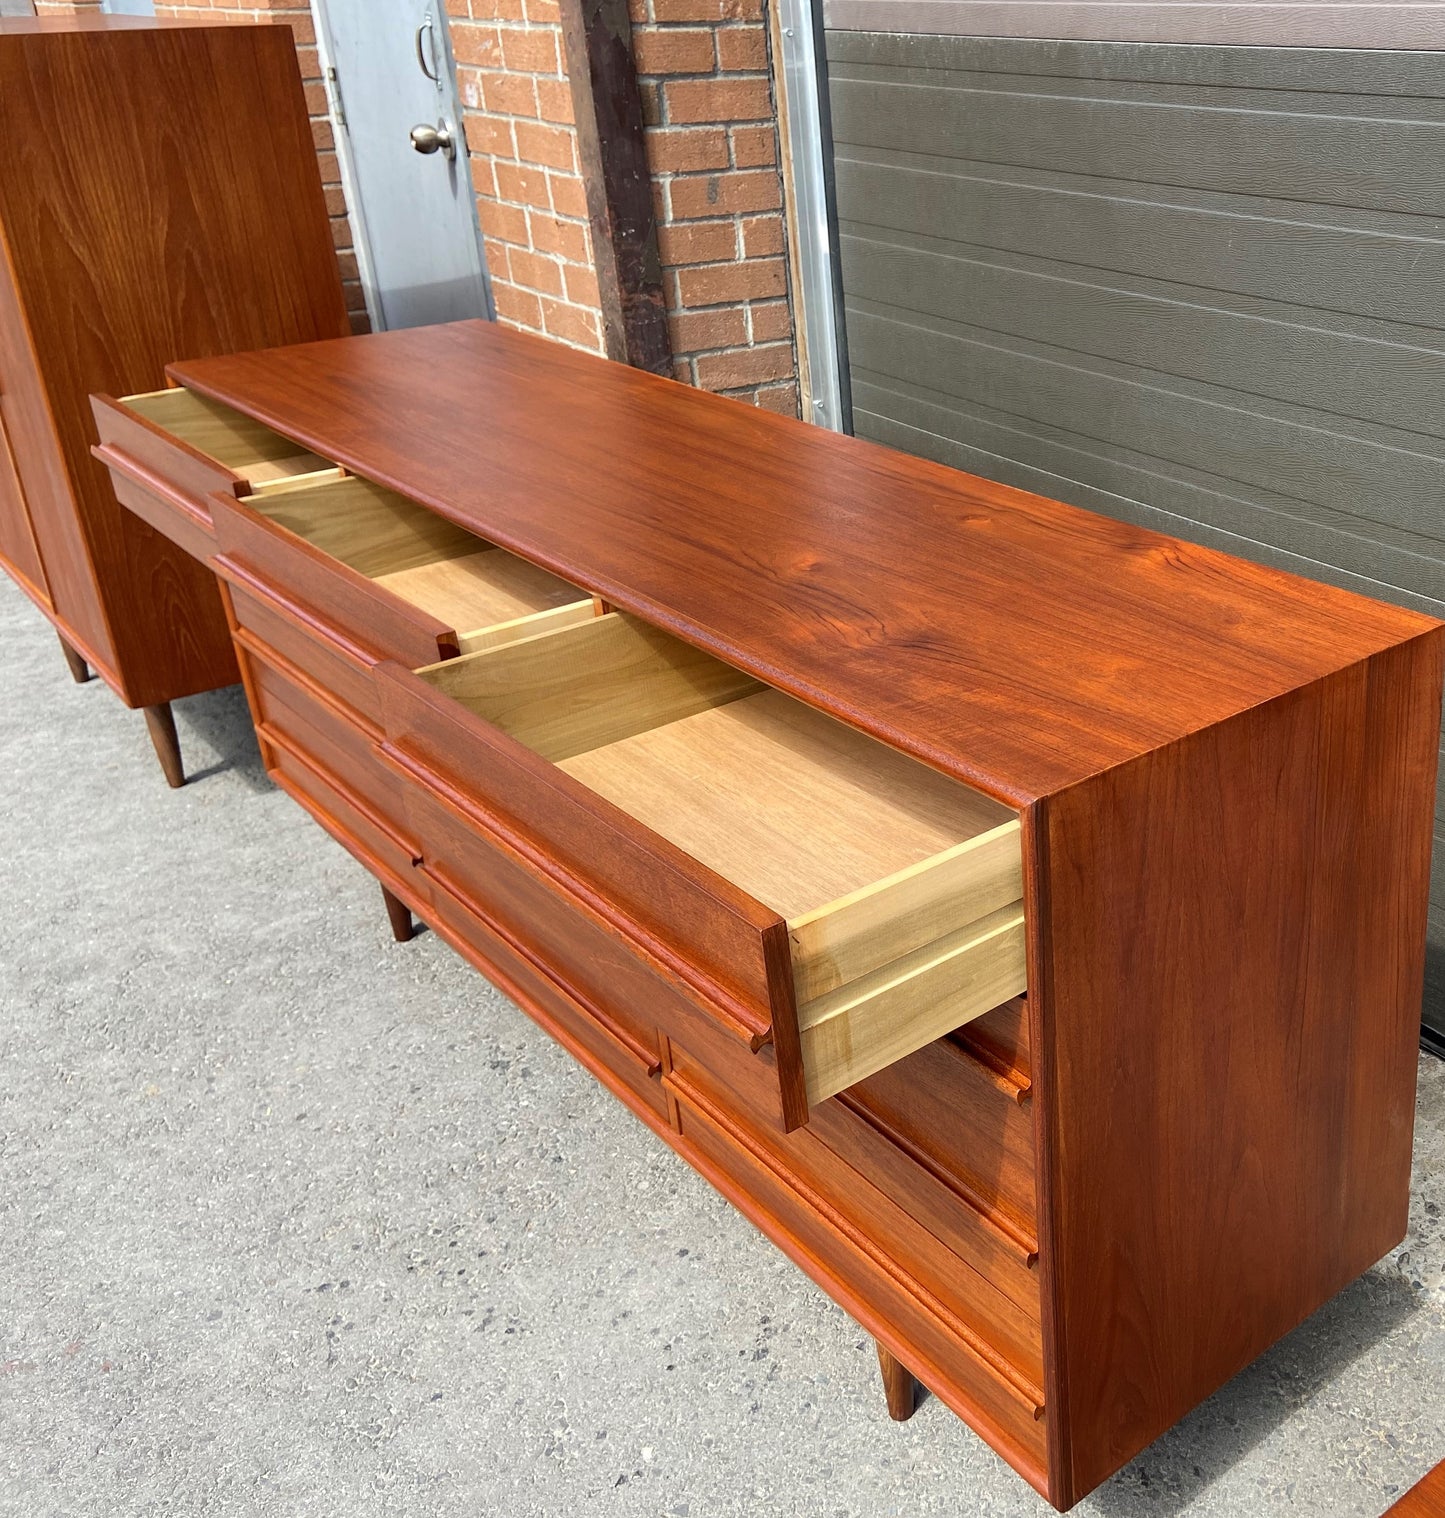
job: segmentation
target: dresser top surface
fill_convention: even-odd
[[[1021,806],[1439,626],[1432,619],[769,413],[484,322],[465,322],[174,364],[175,379],[257,418],[359,474],[398,491],[799,697],[1011,804]]]

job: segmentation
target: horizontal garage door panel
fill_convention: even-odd
[[[832,30],[826,33],[840,260],[854,431],[899,449],[1445,617],[1445,54],[897,36]],[[1445,1012],[1445,849],[1438,849],[1430,944],[1432,1021]]]

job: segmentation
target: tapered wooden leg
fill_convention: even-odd
[[[413,938],[415,929],[412,915],[406,904],[384,886],[381,888],[388,915],[393,936],[396,942],[407,942]]]
[[[911,1372],[880,1343],[875,1343],[883,1381],[889,1415],[895,1421],[907,1421],[915,1411],[916,1393],[916,1382]]]
[[[174,789],[185,785],[185,776],[174,719],[169,702],[158,705],[144,707],[143,711],[152,743],[168,784]]]
[[[71,675],[75,683],[87,683],[92,677],[92,672],[84,659],[63,637],[58,637],[60,645]]]

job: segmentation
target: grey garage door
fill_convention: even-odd
[[[1445,617],[1445,53],[967,38],[826,31],[841,274],[854,431],[903,450]],[[1426,1019],[1445,1029],[1445,850],[1437,845]]]

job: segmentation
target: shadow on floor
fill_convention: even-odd
[[[188,784],[227,772],[235,772],[250,789],[259,792],[272,790],[256,740],[243,686],[235,685],[177,701],[173,707],[179,729],[183,760],[189,751],[202,750],[216,756],[211,763],[187,772]]]
[[[1167,1432],[1086,1501],[1092,1510],[1118,1518],[1140,1512],[1140,1496],[1146,1494],[1150,1514],[1177,1515],[1340,1375],[1352,1362],[1371,1351],[1420,1307],[1416,1294],[1406,1279],[1372,1271],[1359,1278]]]

